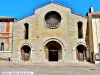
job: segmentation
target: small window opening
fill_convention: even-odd
[[[83,38],[83,31],[82,26],[82,22],[78,22],[78,38]]]
[[[30,34],[28,34],[29,28],[29,24],[27,23],[24,24],[25,28],[25,39],[28,39],[28,35]]]

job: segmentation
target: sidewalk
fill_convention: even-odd
[[[93,64],[88,62],[77,62],[79,61],[75,62],[18,62],[8,61],[0,60],[0,65],[14,65],[12,64],[16,65],[14,64],[19,65],[35,65],[48,66],[93,66],[97,64]]]

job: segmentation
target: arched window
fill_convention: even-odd
[[[29,25],[30,24],[26,23],[24,24],[25,28],[25,39],[28,39],[28,37]]]
[[[76,24],[78,24],[78,38],[83,38],[83,31],[82,22],[80,21]]]

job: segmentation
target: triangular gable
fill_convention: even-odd
[[[57,4],[57,5],[65,7],[71,9],[71,7],[65,5],[52,1],[47,3],[46,3],[41,6],[40,6],[36,8],[35,9],[34,11],[38,9],[46,6],[53,3],[53,4]],[[35,14],[35,13],[36,12],[32,13],[27,16],[25,16],[15,21],[19,21],[27,17],[31,16]],[[70,13],[83,17],[87,17],[85,16],[84,16],[78,13],[72,12]]]
[[[36,10],[43,7],[53,3],[54,4],[55,4],[68,8],[72,9],[70,8],[72,7],[66,6],[64,5],[56,2],[50,1],[52,2],[49,2],[43,5],[36,8],[34,9]]]

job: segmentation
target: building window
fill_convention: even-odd
[[[61,16],[58,12],[54,11],[49,11],[51,12],[48,12],[45,16],[46,27],[53,29],[57,28],[58,27],[59,27],[61,20]]]
[[[6,32],[6,24],[7,23],[3,22],[1,24],[1,32]]]
[[[100,51],[100,42],[99,44],[99,53]]]
[[[4,42],[1,42],[1,49],[0,50],[3,51],[4,51]]]
[[[28,37],[29,25],[30,24],[26,23],[24,24],[25,28],[25,39],[28,39]]]
[[[82,22],[80,21],[76,24],[78,24],[78,38],[83,38],[83,31]]]

